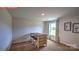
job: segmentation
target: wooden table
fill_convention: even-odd
[[[47,34],[41,33],[31,33],[30,35],[32,39],[33,37],[33,40],[32,41],[35,46],[35,47],[39,48],[43,46],[47,46],[47,41],[48,37],[47,39]]]

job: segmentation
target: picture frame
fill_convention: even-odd
[[[65,22],[64,25],[64,31],[71,31],[71,24],[73,23],[69,22]]]
[[[72,32],[75,33],[79,33],[79,23],[73,23],[73,25]]]

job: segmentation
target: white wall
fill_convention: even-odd
[[[42,33],[43,31],[43,23],[39,21],[33,21],[19,18],[13,18],[13,40],[15,40],[27,34],[35,32],[39,32]]]
[[[8,12],[8,11],[4,9],[0,9],[0,50],[5,50],[9,49],[11,44],[12,38],[12,22],[11,17]]]
[[[49,34],[49,22],[47,21],[42,22],[44,23],[44,27],[43,32],[47,34]]]
[[[60,42],[73,47],[78,48],[79,48],[79,33],[72,33],[72,31],[64,31],[64,22],[70,22],[71,21],[73,23],[79,23],[79,16],[68,16],[66,17],[67,16],[60,18],[59,23],[59,32]]]

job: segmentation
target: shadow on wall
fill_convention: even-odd
[[[25,34],[27,35],[24,35],[20,37],[17,39],[13,40],[13,43],[17,43],[26,41],[30,41],[30,34]]]

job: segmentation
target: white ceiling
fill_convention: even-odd
[[[12,17],[21,18],[28,20],[37,20],[46,21],[50,18],[58,18],[65,15],[76,15],[74,14],[79,15],[79,8],[75,7],[21,7],[11,10],[9,10],[9,11],[12,16]],[[41,13],[45,13],[45,16],[42,16]]]

